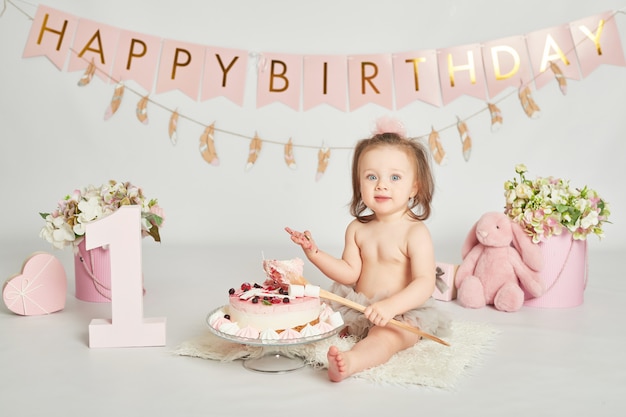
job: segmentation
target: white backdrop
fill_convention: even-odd
[[[313,147],[294,149],[298,168],[294,172],[285,166],[282,146],[266,143],[253,170],[244,171],[250,141],[226,134],[215,134],[221,166],[209,166],[200,156],[197,143],[203,128],[180,118],[177,145],[171,145],[167,132],[169,113],[153,105],[149,111],[150,125],[139,124],[134,113],[138,98],[127,93],[117,114],[107,122],[102,119],[114,87],[96,78],[86,88],[76,86],[82,72],[60,72],[45,57],[21,59],[31,21],[10,4],[0,19],[0,193],[0,241],[22,242],[34,250],[52,250],[38,235],[43,223],[37,212],[53,210],[60,197],[87,184],[98,185],[110,179],[127,180],[143,187],[148,197],[157,197],[167,216],[161,244],[243,244],[263,247],[290,243],[282,227],[309,228],[322,247],[341,248],[348,215],[350,150],[334,150],[325,176],[316,183],[317,146],[348,147],[369,134],[377,117],[390,114],[403,120],[410,135],[418,136],[448,125],[485,107],[484,101],[464,97],[441,109],[419,102],[394,112],[372,105],[346,113],[324,106],[300,113],[279,104],[255,109],[255,71],[250,71],[244,108],[220,98],[198,103],[175,91],[151,98],[189,117],[231,131],[284,142],[291,136],[295,144]],[[389,2],[320,0],[309,3],[277,0],[151,2],[147,0],[94,2],[49,0],[42,4],[74,15],[126,29],[194,43],[258,51],[306,54],[349,54],[388,53],[456,46],[523,34],[624,7],[621,1],[601,0],[503,2],[499,0],[418,2],[411,0]],[[503,182],[514,177],[514,165],[525,162],[531,175],[568,177],[573,185],[594,187],[611,205],[613,224],[606,225],[606,239],[591,238],[591,248],[626,249],[625,196],[619,181],[626,174],[625,67],[602,66],[583,81],[569,80],[568,93],[564,97],[555,83],[533,93],[543,113],[539,120],[530,120],[523,112],[516,93],[499,103],[505,121],[499,132],[492,133],[486,111],[467,122],[474,142],[470,162],[464,161],[456,128],[440,133],[449,158],[447,166],[435,166],[436,186],[433,215],[428,221],[440,259],[457,260],[460,245],[473,222],[484,212],[503,210]],[[622,44],[626,46],[626,14],[616,16]],[[16,1],[19,8],[34,17],[35,3]]]

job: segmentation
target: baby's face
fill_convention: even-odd
[[[381,146],[369,150],[362,154],[359,163],[359,170],[361,194],[362,199],[366,206],[378,215],[389,214],[395,212],[405,212],[410,198],[415,196],[417,191],[417,183],[415,170],[412,162],[406,152],[391,146]]]

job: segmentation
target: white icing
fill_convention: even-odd
[[[282,294],[278,292],[274,292],[268,291],[262,288],[253,288],[247,291],[246,291],[239,295],[239,298],[243,300],[248,300],[256,296],[260,298],[267,296],[272,298],[277,297],[282,298],[280,299],[287,298],[294,299],[295,297],[291,295],[287,294]]]
[[[321,306],[320,314],[319,317],[320,321],[328,321],[330,317],[334,312],[330,307],[328,304],[324,303]]]
[[[261,339],[270,341],[273,340],[277,340],[279,339],[279,335],[275,330],[271,329],[266,329],[260,333],[260,337]]]
[[[344,323],[341,313],[339,311],[335,311],[329,318],[328,322],[335,328],[342,326]]]
[[[222,309],[219,309],[219,310],[215,312],[210,316],[208,322],[212,327],[216,320],[223,317],[225,313],[224,312]]]
[[[238,297],[241,299],[246,300],[252,298],[256,295],[261,295],[259,294],[263,293],[263,289],[259,288],[252,288],[250,290],[246,291],[245,291]]]
[[[236,336],[255,339],[259,337],[259,333],[260,334],[258,330],[249,326],[240,329],[236,332]]]
[[[315,285],[308,284],[304,286],[304,296],[319,298],[320,294],[320,287]]]
[[[302,337],[307,337],[316,336],[320,334],[320,331],[316,328],[315,327],[310,325],[311,324],[307,324],[301,331],[300,329],[300,333]]]
[[[238,324],[237,323],[229,322],[224,322],[221,326],[220,324],[219,331],[220,331],[224,333],[232,335],[236,335],[237,332],[240,328]]]
[[[290,296],[295,297],[303,297],[305,294],[305,286],[301,285],[291,284],[290,283],[288,291]]]
[[[211,325],[214,328],[218,330],[219,330],[219,327],[225,323],[229,322],[231,321],[223,317],[219,317],[215,319]]]
[[[316,327],[320,334],[326,333],[331,331],[335,329],[334,328],[330,323],[321,321],[314,326],[315,327]]]
[[[279,334],[279,339],[285,340],[290,339],[296,339],[301,337],[301,334],[293,329],[286,329]]]

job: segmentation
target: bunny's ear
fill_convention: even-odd
[[[543,267],[543,256],[539,245],[532,242],[532,240],[525,231],[520,224],[511,220],[512,233],[513,237],[512,241],[513,245],[520,255],[524,263],[533,270],[539,272]]]
[[[469,231],[467,236],[462,247],[461,252],[462,259],[464,259],[474,246],[475,246],[479,243],[476,235],[477,231],[477,226],[478,222],[476,222]]]

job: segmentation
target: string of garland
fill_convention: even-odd
[[[176,109],[172,109],[130,87],[120,80],[115,79],[98,68],[92,59],[78,82],[78,86],[88,86],[97,71],[116,84],[111,101],[105,112],[104,119],[108,121],[119,109],[126,89],[140,98],[136,107],[136,116],[142,124],[148,124],[148,104],[153,105],[169,113],[168,135],[172,144],[176,145],[178,141],[178,124],[180,117],[205,129],[199,138],[199,151],[206,162],[214,166],[219,166],[219,159],[215,145],[215,131],[250,141],[248,157],[245,169],[249,170],[254,166],[264,143],[284,146],[284,159],[287,166],[292,169],[296,168],[293,148],[318,149],[318,162],[316,176],[316,182],[321,179],[328,165],[332,150],[352,150],[354,147],[318,146],[302,144],[294,144],[291,137],[287,142],[260,138],[257,132],[252,137],[244,134],[215,127],[215,122],[208,124],[181,113]],[[472,148],[472,138],[466,122],[487,111],[490,115],[492,133],[496,132],[503,123],[503,116],[497,105],[517,93],[524,112],[530,119],[537,119],[541,114],[541,109],[534,100],[530,86],[539,75],[537,75],[525,83],[522,81],[517,91],[511,91],[494,102],[487,102],[486,106],[463,118],[456,116],[456,122],[438,129],[431,127],[431,132],[413,137],[417,140],[427,140],[434,161],[441,166],[447,163],[447,154],[441,142],[440,132],[456,128],[461,142],[462,154],[465,161],[469,161]],[[558,64],[551,60],[549,66],[563,95],[567,93],[567,81]],[[7,2],[31,20],[35,19],[10,0],[4,0],[4,7],[0,13],[0,17],[4,14]],[[613,19],[616,14],[626,14],[624,8],[614,12],[607,20]],[[78,52],[70,47],[70,51],[78,56]],[[566,55],[578,46],[574,44],[574,48],[567,51]]]

